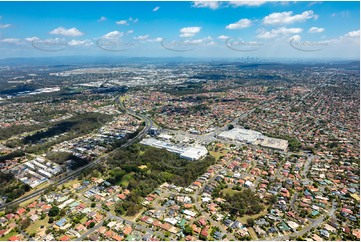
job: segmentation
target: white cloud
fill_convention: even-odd
[[[264,16],[263,22],[264,24],[269,25],[290,24],[297,22],[302,22],[307,20],[308,19],[316,19],[319,17],[311,10],[307,11],[306,11],[301,14],[293,15],[292,17],[292,11],[285,12],[281,12],[273,13],[265,17]]]
[[[221,6],[226,7],[232,7],[249,6],[253,7],[262,5],[263,4],[267,2],[265,1],[231,1],[228,3],[220,1],[195,1],[192,3],[192,7],[197,8],[209,8],[213,10],[220,8]]]
[[[59,27],[49,32],[50,34],[57,35],[70,36],[74,37],[77,36],[81,36],[85,33],[83,33],[76,28],[65,29],[64,27]]]
[[[4,38],[6,39],[1,39],[0,41],[1,43],[16,44],[20,43],[20,39],[14,38]]]
[[[125,33],[127,34],[131,34],[135,31],[133,30],[129,30]]]
[[[149,35],[147,34],[145,35],[141,35],[133,38],[133,39],[143,41],[149,38]]]
[[[153,12],[155,12],[159,10],[160,8],[161,7],[157,6],[153,9]]]
[[[159,42],[163,41],[163,38],[159,37],[152,39],[147,39],[148,42]]]
[[[353,31],[349,32],[343,36],[350,37],[359,37],[360,35],[360,30],[356,30],[358,31]]]
[[[102,38],[109,39],[113,39],[118,38],[123,36],[123,32],[115,31],[111,31],[113,32],[110,32],[104,35]]]
[[[222,3],[217,1],[195,1],[194,3],[193,1],[192,7],[197,8],[209,8],[214,10],[219,8],[220,7]]]
[[[222,35],[216,38],[219,39],[224,40],[229,38],[229,36]]]
[[[301,40],[301,36],[299,35],[295,35],[291,37],[290,40],[296,41],[300,41]]]
[[[185,27],[180,30],[180,33],[181,31],[180,37],[192,37],[198,33],[200,32],[201,28],[202,27]]]
[[[122,25],[128,25],[127,20],[120,20],[115,22],[117,23],[115,24]]]
[[[226,29],[240,29],[249,27],[252,23],[252,21],[248,19],[242,19],[240,20],[235,23],[229,24],[227,27],[226,25]]]
[[[332,13],[331,16],[334,17],[340,16],[341,17],[349,17],[350,15],[349,11],[343,11],[336,13]]]
[[[0,29],[3,29],[8,28],[12,25],[10,24],[3,24],[1,25],[0,23]]]
[[[259,6],[267,2],[265,1],[230,1],[229,4],[234,7],[245,6]]]
[[[40,38],[36,37],[29,37],[25,38],[25,41],[32,42],[38,40],[40,40]]]
[[[259,34],[257,36],[258,38],[269,39],[278,37],[287,36],[291,34],[297,34],[302,32],[302,29],[300,28],[291,28],[281,27],[277,29],[273,29],[270,31],[266,31],[263,29],[259,30]]]
[[[320,33],[324,32],[325,29],[324,28],[312,27],[307,31],[310,33]]]
[[[68,45],[71,46],[81,46],[88,47],[93,45],[93,42],[89,40],[72,40],[68,42]]]
[[[101,16],[98,20],[98,22],[102,22],[107,20],[108,19],[104,16]]]
[[[207,37],[198,39],[190,40],[189,39],[185,40],[184,41],[185,44],[194,44],[192,45],[199,44],[197,45],[201,44],[208,43],[212,40],[212,37],[210,36]]]
[[[307,6],[308,7],[310,7],[317,4],[320,4],[322,2],[312,1],[314,2],[310,2]]]
[[[134,19],[130,18],[128,19],[134,23],[138,23],[139,21],[139,19],[138,18]]]

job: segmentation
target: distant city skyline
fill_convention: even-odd
[[[250,57],[267,58],[292,58],[309,59],[316,58],[335,59],[359,59],[360,51],[360,5],[359,1],[337,2],[275,2],[257,1],[227,2],[197,2],[0,2],[0,58],[19,57],[43,57],[80,55],[142,57],[163,57],[238,58]]]

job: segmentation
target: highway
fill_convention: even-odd
[[[112,154],[116,149],[111,152],[103,155],[99,157],[94,161],[87,164],[81,167],[76,170],[69,173],[64,177],[57,180],[54,180],[45,187],[41,189],[35,191],[27,195],[21,197],[11,202],[4,204],[0,206],[0,210],[4,209],[5,207],[21,203],[31,199],[43,193],[51,186],[57,186],[63,184],[79,175],[84,171],[89,168],[89,169],[100,163],[105,161],[104,158]],[[153,125],[153,121],[147,116],[138,114],[131,110],[127,110],[124,105],[120,100],[120,95],[116,97],[116,101],[120,109],[126,113],[144,121],[145,123],[143,130],[138,133],[136,137],[127,141],[128,142],[118,148],[125,148],[133,144],[144,137]]]

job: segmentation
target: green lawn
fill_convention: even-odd
[[[231,189],[233,188],[226,188],[222,190],[222,191],[224,195],[228,194],[228,195],[232,196],[237,193],[241,193],[241,191],[233,190]]]
[[[224,146],[220,148],[218,148],[217,152],[216,150],[216,146],[212,146],[208,147],[209,153],[212,156],[216,159],[217,162],[220,158],[220,157],[226,155],[229,151],[230,150],[225,149],[229,147],[228,145],[224,145]]]
[[[83,224],[87,221],[87,216],[86,216],[80,220],[80,223]]]
[[[80,180],[79,182],[76,178],[75,180],[71,180],[71,181],[64,184],[64,187],[69,188],[71,188],[72,190],[72,186],[75,184],[80,183]]]
[[[26,231],[28,234],[37,233],[38,231],[38,227],[39,229],[41,225],[44,225],[45,228],[48,224],[49,217],[47,216],[44,220],[40,220],[40,219],[31,224],[26,230]]]
[[[210,151],[209,150],[210,155],[214,157],[216,160],[217,161],[221,158],[219,157],[226,155],[220,152]]]
[[[19,204],[19,207],[25,207],[29,205],[33,202],[40,197],[40,196],[41,195],[37,196],[29,200],[26,200],[26,201]]]
[[[132,173],[127,174],[124,176],[123,176],[121,180],[116,182],[116,185],[120,185],[124,187],[127,187],[129,183],[129,180],[133,178],[134,174],[134,172],[130,172]]]
[[[3,237],[0,237],[0,241],[8,241],[9,238],[13,236],[15,236],[19,233],[12,231],[11,232]]]
[[[245,224],[247,223],[247,219],[249,218],[253,218],[255,220],[260,217],[266,215],[268,213],[267,208],[269,207],[265,207],[265,209],[258,214],[252,215],[245,215],[238,219],[242,222],[241,223]]]
[[[249,227],[248,230],[253,240],[257,240],[258,238],[254,230],[252,229],[254,228]]]
[[[139,211],[138,212],[138,213],[133,216],[125,216],[123,217],[127,219],[135,222],[138,217],[144,212],[144,208],[143,208]]]

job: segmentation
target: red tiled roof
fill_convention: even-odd
[[[12,241],[19,241],[19,238],[16,236],[12,236],[7,240]]]
[[[207,225],[206,227],[202,229],[201,234],[202,236],[207,237],[208,237],[208,229],[209,229]]]
[[[125,227],[123,232],[124,232],[125,235],[127,235],[131,233],[132,232],[132,228],[130,226],[126,226],[128,227]]]
[[[22,208],[21,208],[17,211],[17,215],[18,214],[21,216],[25,211],[26,213],[26,209]]]
[[[64,235],[64,236],[59,239],[59,240],[64,241],[69,241],[70,239],[70,237],[66,235]]]
[[[121,241],[125,238],[118,235],[115,235],[111,238],[117,241]]]

